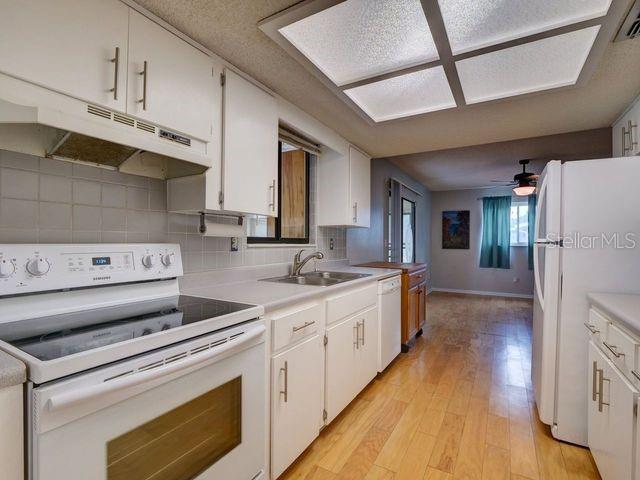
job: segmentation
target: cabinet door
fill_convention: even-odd
[[[328,342],[326,348],[326,408],[328,416],[327,422],[332,421],[355,397],[359,391],[356,381],[359,375],[359,360],[358,323],[359,317],[352,317],[330,327],[327,331]]]
[[[271,460],[272,478],[277,478],[307,447],[318,435],[322,420],[323,401],[322,394],[322,370],[324,359],[324,354],[321,336],[316,335],[296,346],[272,358],[272,386],[271,390],[272,402],[271,423]]]
[[[634,411],[638,392],[621,373],[606,357],[591,340],[589,346],[589,377],[588,440],[591,451],[603,479],[633,478],[634,457],[635,453],[634,446],[636,415]]]
[[[353,215],[352,222],[353,226],[370,227],[370,184],[371,180],[370,171],[370,158],[366,156],[356,148],[349,146],[349,153],[350,181],[350,192],[351,206]]]
[[[191,136],[207,141],[212,137],[216,91],[220,90],[219,78],[214,76],[214,62],[210,57],[136,11],[130,10],[127,113],[185,135]]]
[[[379,334],[377,308],[372,308],[355,317],[359,325],[359,347],[357,352],[358,356],[358,374],[356,382],[358,392],[362,390],[377,374],[378,342],[378,336]]]
[[[230,70],[226,70],[223,100],[223,175],[224,209],[230,211],[271,216],[277,216],[278,208],[278,118],[276,99],[270,95]]]
[[[420,286],[418,298],[418,302],[417,325],[417,329],[419,330],[423,328],[426,320],[426,284],[422,283]]]
[[[0,0],[0,71],[5,73],[82,100],[124,112],[126,103],[126,79],[128,24],[129,7],[117,0],[62,0],[52,1],[30,0]],[[117,62],[113,61],[117,48],[119,53]],[[113,90],[117,79],[117,92]]]

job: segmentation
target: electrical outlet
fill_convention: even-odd
[[[232,237],[230,240],[230,251],[233,252],[237,252],[239,249],[239,241],[238,237]]]
[[[330,250],[334,250],[334,239],[332,238],[330,238],[329,247]]]

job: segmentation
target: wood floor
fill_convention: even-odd
[[[314,480],[415,480],[476,479],[483,480],[600,479],[589,450],[553,440],[547,426],[539,422],[533,401],[530,376],[532,305],[527,300],[431,293],[427,301],[427,328],[410,353],[399,356],[390,367],[367,387],[280,478]]]

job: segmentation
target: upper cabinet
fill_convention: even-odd
[[[220,101],[218,79],[219,71],[215,72],[213,59],[156,23],[118,0],[58,0],[52,1],[26,0],[22,1],[0,0],[0,72],[10,75],[90,103],[128,114],[179,134],[207,141],[214,135],[214,109]]]
[[[278,114],[276,99],[266,92],[228,69],[224,72],[223,91],[223,140],[222,161],[223,209],[228,211],[257,214],[276,217],[278,210]]]
[[[640,97],[632,106],[612,127],[612,133],[613,157],[640,155],[640,131],[638,130],[640,123]]]
[[[370,158],[353,146],[349,146],[347,157],[333,152],[324,153],[318,164],[319,218],[319,226],[343,226],[370,227],[370,185],[371,179]]]
[[[16,77],[82,100],[124,112],[126,108],[126,96],[129,7],[117,0],[60,0],[52,1],[30,0],[0,0],[0,72]]]
[[[145,120],[174,129],[181,133],[194,136],[201,139],[209,139],[213,133],[214,109],[219,78],[214,69],[213,60],[207,55],[136,11],[130,9],[128,65],[128,80],[127,113]]]

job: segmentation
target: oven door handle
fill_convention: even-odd
[[[52,396],[48,399],[47,406],[48,410],[52,412],[75,405],[93,398],[109,394],[146,383],[208,361],[227,353],[240,349],[248,343],[263,335],[266,329],[264,325],[259,325],[246,332],[241,336],[222,345],[205,351],[190,355],[183,360],[179,360],[164,366],[136,373],[116,379],[79,388]]]

